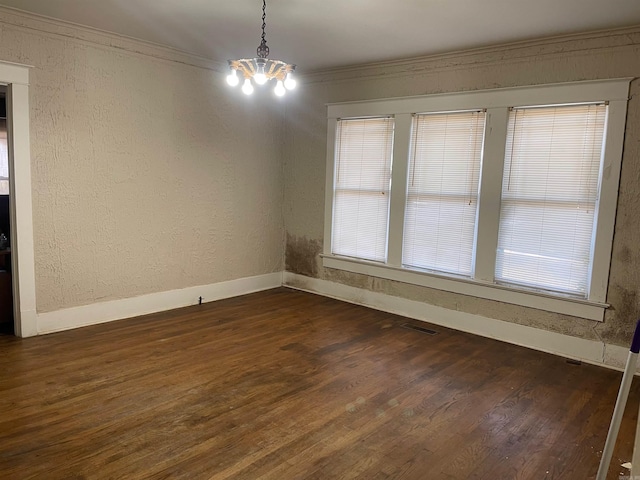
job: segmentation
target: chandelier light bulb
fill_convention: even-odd
[[[242,92],[246,95],[250,95],[254,92],[254,88],[249,79],[247,77],[247,80],[246,78],[242,87]]]
[[[237,86],[239,83],[239,79],[237,75],[237,70],[232,68],[231,72],[226,78],[227,84],[233,87],[233,86]]]
[[[284,87],[289,90],[293,90],[296,87],[297,83],[295,79],[293,77],[292,73],[288,73],[286,76],[284,83]]]
[[[264,65],[262,62],[257,65],[257,69],[256,72],[253,77],[254,81],[259,85],[264,85],[268,80],[267,75],[266,77]]]
[[[280,97],[286,94],[285,86],[281,80],[278,80],[276,86],[274,90],[275,95],[279,96]]]

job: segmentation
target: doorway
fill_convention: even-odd
[[[9,160],[7,131],[6,87],[0,85],[0,334],[15,334],[14,327],[14,317],[13,313],[14,307],[11,268],[11,247],[10,243],[11,233],[10,207]]]
[[[38,334],[36,303],[35,272],[31,180],[29,83],[30,66],[0,61],[0,84],[4,88],[6,104],[6,123],[8,155],[9,213],[10,236],[8,237],[10,246],[10,259],[9,263],[13,304],[13,332],[16,336],[25,337],[33,336]]]

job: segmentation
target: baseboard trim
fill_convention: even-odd
[[[38,314],[37,319],[37,326],[38,334],[45,334],[61,331],[164,311],[197,304],[201,296],[204,302],[209,302],[279,287],[283,284],[283,276],[282,272],[261,275],[237,279],[218,283],[156,293],[135,297],[98,303]]]
[[[423,303],[324,280],[312,278],[284,271],[283,286],[321,295],[387,312],[474,334],[541,351],[552,354],[618,370],[623,370],[627,359],[628,349],[598,341],[588,340],[473,314],[452,310]]]
[[[277,272],[269,274],[242,278],[224,282],[150,294],[37,314],[37,334],[46,334],[154,313],[197,304],[200,297],[209,302],[284,286],[395,314],[545,352],[621,371],[625,365],[628,353],[627,348],[579,338],[454,310],[319,279],[312,278],[287,272]]]

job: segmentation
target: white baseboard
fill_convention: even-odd
[[[25,338],[38,335],[37,324],[37,313],[35,309],[26,309],[20,310],[16,308],[14,311],[14,327],[15,335],[19,337]]]
[[[623,370],[628,354],[628,348],[570,336],[463,312],[448,309],[354,287],[286,272],[268,274],[211,284],[70,308],[37,314],[37,334],[44,334],[149,314],[197,304],[200,296],[204,303],[283,286],[313,293],[454,329],[578,360],[619,370]]]
[[[482,316],[435,306],[424,303],[331,282],[290,273],[284,271],[283,284],[288,287],[314,293],[348,302],[458,330],[526,347],[553,354],[619,370],[624,369],[629,350],[615,345],[608,345],[599,341],[588,340]]]
[[[283,272],[274,273],[242,278],[224,282],[150,294],[141,296],[87,305],[38,314],[37,319],[38,334],[44,334],[123,319],[197,304],[200,296],[205,303],[278,287],[282,286]]]

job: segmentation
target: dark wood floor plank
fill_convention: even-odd
[[[29,339],[0,336],[0,478],[166,479],[401,479],[405,480],[498,479],[586,479],[595,477],[621,374],[591,365],[573,366],[554,356],[435,326],[434,337],[401,326],[420,322],[305,293],[278,289],[223,301]],[[640,392],[635,381],[608,479],[618,479],[620,462],[630,460]]]

